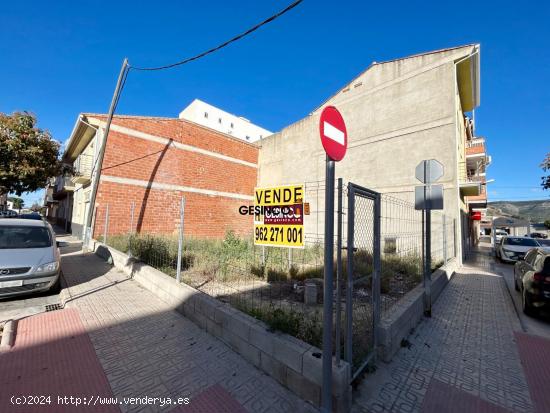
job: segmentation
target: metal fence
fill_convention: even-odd
[[[304,201],[310,203],[310,214],[304,217],[305,231],[305,247],[301,249],[255,246],[252,240],[252,227],[250,237],[239,237],[229,231],[223,239],[199,239],[185,229],[185,223],[190,217],[185,215],[185,203],[174,207],[174,227],[170,233],[136,232],[135,211],[141,207],[130,201],[125,208],[117,205],[116,212],[106,204],[97,209],[96,231],[106,243],[152,266],[181,281],[265,322],[272,328],[286,332],[315,346],[321,347],[323,298],[324,182],[307,182],[304,188]],[[334,245],[337,250],[339,232],[342,249],[336,252],[335,257],[341,256],[339,276],[335,278],[334,312],[335,336],[333,349],[336,355],[350,358],[356,374],[376,345],[374,322],[377,317],[383,317],[390,312],[404,295],[422,282],[422,252],[423,248],[422,213],[416,210],[411,202],[393,195],[381,194],[379,198],[379,210],[375,212],[375,200],[366,196],[354,197],[354,253],[352,257],[351,286],[347,282],[350,263],[348,253],[349,200],[352,184],[342,187],[342,202],[335,205],[336,227]],[[456,222],[440,213],[432,212],[432,262],[439,266],[456,255]],[[373,280],[376,244],[380,246],[379,278]],[[120,227],[120,217],[125,217],[127,223],[126,228]],[[351,318],[343,313],[346,308],[351,309]],[[377,298],[379,311],[375,315],[374,304]],[[378,299],[373,292],[373,285],[380,293]],[[346,339],[350,330],[353,337]],[[351,321],[351,330],[345,329]]]

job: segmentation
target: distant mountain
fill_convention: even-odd
[[[530,218],[532,223],[543,222],[546,220],[550,220],[550,199],[548,200],[518,201],[502,201],[488,202],[487,216],[491,216],[502,215],[516,217],[526,219]]]

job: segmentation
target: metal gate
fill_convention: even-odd
[[[381,232],[380,227],[381,197],[379,193],[349,182],[348,186],[347,237],[347,256],[344,262],[346,267],[345,330],[345,342],[344,355],[345,359],[352,367],[352,381],[365,369],[370,362],[374,362],[376,357],[378,341],[378,328],[380,320],[380,304]]]

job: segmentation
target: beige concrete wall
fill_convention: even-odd
[[[438,182],[444,185],[445,213],[451,218],[459,219],[460,200],[458,186],[457,166],[463,132],[459,128],[457,112],[457,93],[454,61],[470,52],[471,46],[439,54],[432,54],[373,66],[323,105],[334,105],[340,110],[346,122],[348,134],[348,151],[345,158],[336,165],[336,176],[380,192],[413,202],[414,198],[414,186],[419,184],[414,177],[415,166],[422,160],[436,158],[445,166],[445,174]],[[324,181],[325,155],[319,139],[319,108],[306,118],[263,140],[261,146],[259,162],[259,186],[308,182]],[[324,211],[324,198],[305,199],[311,204],[312,211]],[[319,231],[319,224],[306,217],[306,233]]]

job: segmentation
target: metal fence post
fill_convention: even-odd
[[[107,244],[107,234],[108,230],[109,214],[109,204],[107,204],[106,207],[106,211],[104,227],[103,242],[106,246]]]
[[[131,208],[131,215],[130,226],[128,236],[128,254],[131,258],[132,256],[132,235],[134,231],[133,229],[134,225],[135,202],[136,201],[132,201]]]
[[[342,246],[342,201],[343,179],[338,177],[337,211],[337,271],[336,294],[336,315],[335,338],[335,352],[336,362],[338,366],[340,365],[341,353],[341,289],[342,267],[342,258],[341,254]]]
[[[347,242],[347,272],[346,295],[345,320],[346,320],[346,332],[344,354],[345,360],[352,365],[352,332],[353,328],[352,319],[352,304],[353,282],[353,262],[354,240],[354,227],[355,195],[353,185],[348,184],[348,209]]]
[[[134,221],[135,205],[135,201],[132,201],[131,208],[131,215],[130,230],[130,234],[134,232]]]
[[[290,270],[292,266],[292,248],[288,248],[288,269]]]
[[[185,197],[182,196],[180,206],[180,225],[179,229],[178,250],[178,256],[177,267],[176,278],[177,282],[181,282],[181,266],[183,247],[184,220],[185,202]]]
[[[373,280],[372,284],[373,292],[373,336],[374,360],[376,363],[377,355],[378,338],[381,310],[381,241],[381,196],[379,193],[374,200],[374,230],[373,251],[374,255],[373,266]]]
[[[426,249],[425,258],[424,288],[425,305],[425,309],[424,313],[426,317],[431,317],[431,211],[428,207],[425,211],[425,234],[426,232],[425,251]]]
[[[453,220],[453,254],[456,259],[457,257],[457,241],[456,237],[457,231],[457,220],[455,217]]]
[[[443,240],[443,256],[444,264],[448,263],[447,262],[447,254],[448,256],[447,247],[447,238],[446,221],[446,217],[444,213],[442,216]]]

